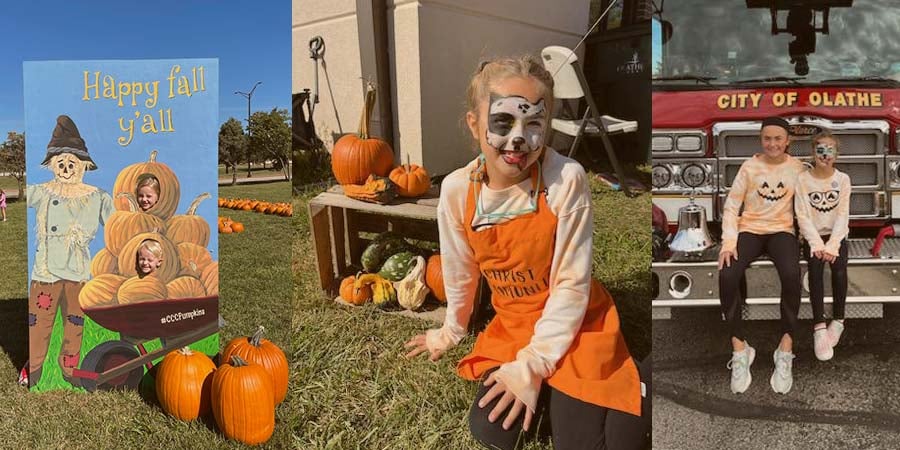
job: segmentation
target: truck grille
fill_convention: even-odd
[[[868,158],[847,158],[840,162],[836,163],[837,169],[845,173],[850,177],[852,186],[858,188],[881,188],[883,185],[883,178],[884,174],[882,157]],[[732,159],[728,159],[720,160],[720,167],[724,168],[724,176],[722,187],[727,188],[731,187],[741,165],[747,159]],[[804,158],[805,162],[810,163],[809,158]]]
[[[840,154],[860,156],[882,154],[880,143],[884,142],[881,131],[873,131],[846,133],[834,132],[840,142]],[[724,135],[720,142],[723,145],[716,150],[720,156],[735,157],[749,157],[761,151],[760,139],[758,132],[751,135],[731,134]],[[812,150],[809,138],[796,138],[790,145],[789,152],[793,157],[805,157],[810,156]]]

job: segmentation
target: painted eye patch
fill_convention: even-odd
[[[526,98],[519,96],[512,96],[502,97],[492,93],[490,99],[490,103],[488,119],[488,128],[486,132],[486,140],[489,145],[499,151],[519,151],[530,152],[538,150],[543,146],[544,138],[543,134],[546,123],[546,111],[543,99],[539,99],[536,103],[529,102]]]
[[[835,153],[835,149],[834,146],[823,144],[817,144],[815,148],[816,155],[821,158],[827,158],[834,157]]]

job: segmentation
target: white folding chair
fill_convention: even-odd
[[[572,157],[582,140],[584,134],[600,136],[602,143],[619,180],[619,184],[627,196],[631,195],[611,142],[608,136],[612,134],[618,134],[636,132],[638,128],[637,122],[623,120],[607,115],[600,115],[590,91],[587,81],[578,62],[578,58],[570,49],[560,46],[550,46],[543,49],[541,53],[544,66],[554,77],[554,97],[563,101],[585,98],[588,105],[582,119],[572,119],[552,118],[551,123],[551,132],[557,131],[574,138],[567,156]]]

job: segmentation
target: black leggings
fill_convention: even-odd
[[[474,439],[487,448],[506,450],[519,449],[527,440],[551,434],[554,449],[561,450],[573,449],[598,450],[641,450],[648,447],[651,427],[651,362],[649,357],[642,362],[636,361],[641,379],[646,385],[646,397],[642,398],[640,417],[584,402],[569,396],[544,383],[539,398],[537,408],[527,433],[522,430],[524,411],[509,430],[504,430],[501,425],[506,416],[505,411],[493,424],[488,421],[489,414],[499,400],[499,396],[481,409],[477,404],[490,388],[481,384],[470,409],[469,420],[470,429]],[[485,373],[485,378],[493,371]]]
[[[844,319],[848,283],[847,271],[848,257],[848,248],[846,238],[841,243],[837,259],[830,264],[831,268],[833,307],[832,319]],[[824,270],[826,262],[811,255],[811,250],[808,244],[804,245],[804,253],[808,263],[808,277],[810,300],[812,306],[814,323],[821,323],[825,321],[824,316]],[[828,241],[829,236],[822,236],[823,243]]]
[[[722,311],[730,328],[731,336],[743,340],[743,335],[740,293],[740,283],[749,264],[765,252],[773,261],[781,283],[781,298],[780,305],[782,332],[791,335],[797,326],[800,303],[800,269],[799,264],[800,254],[798,241],[794,235],[784,232],[767,235],[758,235],[742,231],[737,238],[737,261],[731,261],[730,267],[723,267],[719,272],[719,289]]]

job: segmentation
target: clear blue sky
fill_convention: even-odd
[[[250,90],[256,81],[264,82],[255,91],[252,100],[252,110],[269,110],[274,107],[290,109],[291,85],[290,0],[260,1],[164,0],[153,2],[130,0],[53,1],[31,0],[4,2],[0,43],[0,140],[11,130],[24,132],[22,62],[30,60],[141,59],[192,58],[211,57],[219,59],[219,123],[232,116],[245,122],[248,100],[232,92]]]

